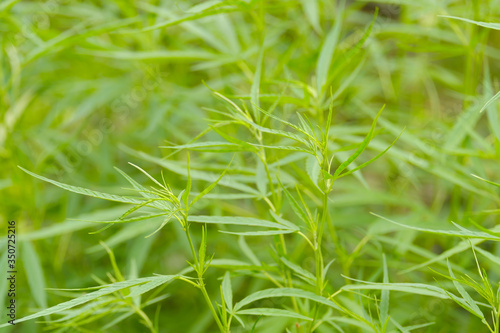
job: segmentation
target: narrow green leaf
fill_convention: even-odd
[[[499,91],[491,98],[490,98],[480,110],[479,112],[483,112],[486,109],[499,98],[500,98],[500,91]]]
[[[363,168],[377,160],[379,158],[387,152],[398,140],[403,133],[405,131],[403,130],[389,146],[384,150],[366,162],[348,171],[343,173],[339,176],[336,178],[341,178],[345,176],[349,175]]]
[[[0,279],[0,306],[3,310],[5,307],[5,298],[7,295],[9,287],[7,286],[10,284],[8,279],[7,281],[7,276],[4,278]],[[8,262],[8,251],[3,251],[2,255],[0,257],[0,269],[3,271],[1,272],[5,272],[9,271]]]
[[[373,121],[370,129],[368,133],[355,152],[345,161],[338,167],[333,175],[334,179],[338,178],[338,177],[344,169],[357,159],[361,153],[365,150],[368,145],[373,137],[378,118],[379,118],[385,106],[383,106],[379,111],[375,117]]]
[[[0,13],[2,13],[2,12],[10,9],[15,4],[22,0],[6,0],[0,4]]]
[[[389,290],[382,290],[381,292],[380,313],[381,319],[381,323],[385,323],[387,320],[389,316]],[[383,283],[385,284],[389,284],[389,278],[387,264],[385,254],[383,254]]]
[[[320,25],[319,5],[317,0],[301,0],[301,4],[307,19],[309,23],[318,34],[321,34],[322,32]]]
[[[44,181],[55,185],[61,188],[75,193],[107,200],[125,203],[139,204],[143,202],[142,200],[131,198],[110,194],[99,192],[84,188],[65,184],[47,178],[36,174],[29,171],[19,166],[20,169],[34,177]]]
[[[122,274],[118,266],[114,253],[103,241],[99,241],[100,245],[105,249],[108,254],[110,261],[112,265],[115,276],[118,281],[125,281],[125,279]]]
[[[468,220],[475,226],[475,227],[484,232],[494,236],[500,237],[500,232],[492,230],[493,229],[488,229],[482,226],[478,223],[471,219]],[[493,227],[498,230],[498,226],[499,228],[498,224],[497,226]],[[453,224],[457,226],[459,226],[454,223]]]
[[[500,141],[500,119],[498,109],[494,103],[500,96],[500,91],[491,98],[488,101],[482,108],[480,112],[484,111],[486,109],[487,118],[492,132],[495,136],[499,143]],[[488,62],[485,58],[483,74],[483,85],[484,95],[489,96],[493,94],[493,91],[490,74],[490,67]]]
[[[258,300],[269,298],[286,297],[292,297],[303,298],[308,299],[335,309],[342,311],[340,307],[332,301],[324,297],[315,294],[311,292],[299,289],[293,288],[270,288],[272,289],[267,289],[256,292],[246,297],[242,300],[240,302],[236,303],[234,308],[237,312],[243,307],[249,304]]]
[[[288,230],[278,230],[260,231],[240,232],[235,232],[220,230],[219,232],[227,234],[230,234],[244,236],[262,236],[275,235],[284,234],[295,233],[296,231],[297,230],[292,230],[286,229]]]
[[[332,175],[328,172],[324,170],[321,170],[321,172],[324,178],[327,179],[332,179],[334,178],[333,175]]]
[[[142,32],[145,32],[173,26],[184,22],[191,21],[205,17],[216,15],[224,13],[229,13],[234,12],[240,10],[236,7],[216,8],[219,6],[215,5],[214,8],[210,8],[200,12],[182,17],[177,19],[168,20],[143,29]]]
[[[286,196],[290,202],[293,210],[298,217],[301,218],[306,225],[309,225],[309,220],[305,212],[288,190],[282,184],[281,186],[282,188],[285,193]]]
[[[205,142],[199,142],[173,146],[160,146],[160,148],[179,149],[189,149],[205,151],[210,151],[206,148],[220,148],[225,151],[238,151],[242,150],[240,146],[236,144],[228,142],[220,141],[209,141]]]
[[[470,239],[464,240],[460,242],[455,246],[447,250],[431,259],[402,271],[402,273],[407,273],[419,269],[430,266],[430,265],[435,263],[439,264],[443,264],[444,260],[452,256],[463,252],[470,249],[470,245],[469,241],[474,245],[480,244],[486,240],[478,238],[479,239]]]
[[[230,136],[226,134],[219,128],[215,126],[211,126],[211,129],[214,131],[229,142],[233,144],[235,144],[239,146],[242,151],[246,151],[257,152],[258,149],[253,145],[246,141],[240,140],[236,138]]]
[[[407,228],[420,231],[450,236],[461,237],[477,238],[487,240],[500,240],[500,237],[495,236],[487,233],[476,231],[470,231],[465,229],[456,231],[450,230],[445,230],[429,229],[412,226],[407,225],[399,223],[389,219],[373,213],[371,214],[382,219],[397,225]]]
[[[238,269],[259,269],[259,266],[250,265],[249,263],[243,261],[232,259],[225,259],[219,258],[221,259],[213,259],[211,263],[211,267],[216,267],[235,270]]]
[[[157,228],[152,232],[146,236],[144,237],[147,238],[148,238],[154,235],[158,232],[168,223],[169,223],[172,218],[177,211],[172,211],[170,212],[169,212],[159,227]]]
[[[476,313],[476,310],[470,306],[470,304],[462,299],[451,293],[448,293],[449,297],[460,306],[472,314],[478,317],[479,318],[484,319],[484,315],[480,312],[481,313]],[[476,303],[475,306],[476,307],[477,307]]]
[[[198,201],[210,192],[220,181],[224,176],[229,168],[229,165],[214,182],[207,187],[194,198],[191,202],[189,206],[191,207],[192,206]]]
[[[465,22],[470,23],[487,28],[496,30],[500,30],[500,23],[492,23],[477,21],[472,20],[464,18],[454,16],[442,15],[438,15],[438,16],[451,19],[459,20]]]
[[[125,297],[132,298],[133,298],[141,295],[162,285],[175,279],[179,277],[178,275],[165,275],[163,276],[158,276],[158,278],[140,285],[134,286],[130,288],[130,293]],[[184,277],[187,278],[189,277]]]
[[[246,242],[244,237],[242,236],[240,236],[238,242],[239,245],[242,251],[247,257],[254,265],[259,266],[261,265],[261,263]]]
[[[319,180],[320,171],[321,169],[317,159],[316,156],[310,155],[306,160],[306,170],[309,177],[314,185],[315,186],[319,189],[320,189],[318,182]]]
[[[485,318],[483,314],[475,302],[469,294],[461,284],[457,280],[450,265],[448,260],[447,264],[450,276],[456,289],[465,301],[469,307],[470,311],[474,313],[477,316],[481,318]]]
[[[267,145],[255,144],[251,144],[252,146],[260,148],[265,148],[278,150],[285,151],[290,151],[301,152],[309,154],[313,154],[312,153],[311,151],[304,148],[288,145],[289,146],[281,145],[280,146],[274,145]]]
[[[362,281],[368,284],[352,284],[343,286],[341,289],[346,291],[355,290],[384,290],[405,292],[414,294],[427,296],[431,296],[444,299],[450,299],[449,295],[441,288],[434,286],[425,284],[415,283],[391,283],[387,284],[379,283],[369,283]]]
[[[232,312],[233,306],[233,298],[230,274],[227,270],[226,272],[223,279],[222,286],[222,290],[224,298],[225,301],[229,311]]]
[[[98,51],[86,49],[78,50],[78,53],[98,57],[126,60],[155,61],[162,61],[166,60],[183,62],[201,60],[211,60],[220,59],[221,55],[200,50],[170,50],[148,51]]]
[[[191,222],[205,223],[214,224],[241,225],[261,227],[265,227],[281,229],[284,227],[277,223],[272,222],[265,220],[255,218],[243,217],[217,216],[206,216],[198,215],[200,216],[193,215],[188,216],[188,221]]]
[[[199,248],[198,254],[199,268],[200,272],[204,272],[203,271],[205,267],[206,252],[207,244],[207,230],[205,225],[203,225],[202,228],[202,237]]]
[[[334,24],[327,35],[320,52],[317,63],[316,68],[316,88],[319,96],[323,93],[324,87],[326,83],[332,60],[339,38],[341,28],[342,24],[343,6],[342,7],[343,2],[339,2],[342,4],[337,7],[337,12],[335,17]]]
[[[47,308],[47,300],[45,288],[46,288],[45,280],[41,263],[40,258],[30,241],[26,241],[21,243],[20,247],[21,249],[22,261],[30,289],[31,295],[37,304],[41,308]]]
[[[118,224],[127,223],[141,221],[153,218],[170,214],[170,212],[166,212],[164,213],[154,214],[150,214],[128,219],[109,220],[105,221],[98,221],[79,219],[69,219],[72,221],[78,221],[96,223],[107,224],[111,224],[120,223]]]
[[[300,136],[294,133],[287,131],[280,130],[268,128],[254,123],[248,120],[244,121],[249,125],[262,132],[276,135],[291,139],[298,142],[303,144],[308,147],[308,141]]]
[[[473,246],[474,250],[482,255],[497,265],[499,265],[500,267],[500,258],[497,256],[493,254],[478,247]]]
[[[300,228],[291,222],[279,216],[274,212],[271,210],[270,209],[270,213],[277,222],[285,226],[290,229],[296,230],[298,231],[299,229]]]
[[[329,270],[329,269],[335,260],[336,259],[332,259],[325,267],[323,271],[323,281],[327,282],[326,278],[327,274]]]
[[[255,174],[255,180],[257,187],[257,188],[261,194],[261,195],[265,196],[267,192],[267,188],[268,182],[267,174],[266,172],[265,167],[262,161],[258,160],[257,163]]]
[[[260,107],[259,94],[261,78],[263,65],[264,45],[261,45],[259,51],[258,60],[251,87],[251,101],[255,119],[259,124],[260,120],[260,114],[257,108]]]
[[[309,130],[305,130],[298,126],[281,118],[281,117],[275,115],[259,107],[258,106],[258,110],[262,113],[271,118],[292,128],[308,137],[309,139],[314,141],[315,139],[313,135],[312,136]],[[297,116],[301,118],[300,113],[297,113]],[[303,142],[306,143],[306,141]]]
[[[472,174],[472,176],[481,180],[487,183],[495,186],[500,187],[500,183],[496,183],[483,178],[474,174]]]
[[[108,31],[114,31],[119,28],[127,26],[141,21],[139,17],[129,18],[110,21],[98,26],[86,29],[86,22],[81,22],[75,25],[70,29],[66,30],[45,42],[39,44],[39,46],[34,48],[24,59],[24,66],[33,61],[54,50],[59,50],[64,47],[68,47],[89,37],[96,36]]]
[[[157,203],[155,202],[166,200],[162,198],[152,198],[154,199],[145,200],[141,203],[137,205],[136,205],[128,210],[120,216],[119,220],[123,220],[124,219],[131,214],[144,207],[150,205],[152,206],[153,203]],[[166,206],[164,207],[160,206],[161,208],[159,209],[164,208],[168,209],[171,207]]]
[[[102,288],[71,300],[43,310],[31,315],[15,320],[16,324],[33,319],[34,319],[57,313],[94,300],[100,297],[128,288],[140,285],[160,279],[164,279],[163,275],[162,276],[150,277],[118,282],[116,283],[106,285],[99,287]],[[11,324],[6,324],[0,325],[0,329]]]
[[[152,176],[150,174],[140,167],[130,162],[128,163],[140,171],[161,188],[162,188],[168,191],[168,190],[164,185],[159,182]]]
[[[158,195],[153,194],[149,192],[147,188],[146,188],[140,184],[119,168],[115,167],[115,171],[116,169],[136,190],[143,196],[151,199],[158,198]]]
[[[304,320],[312,321],[313,319],[291,311],[279,309],[271,308],[253,308],[251,309],[238,310],[237,314],[244,315],[270,316],[273,317],[286,317]]]
[[[185,166],[177,162],[167,160],[152,156],[148,154],[134,150],[124,146],[120,146],[123,150],[132,155],[150,162],[154,163],[167,169],[175,173],[183,176],[187,176],[187,172]],[[253,188],[232,179],[221,179],[218,184],[228,187],[236,189],[240,191],[257,195],[261,194]],[[205,180],[203,181],[213,182],[218,179],[221,175],[195,170],[191,170],[191,175],[192,179]]]
[[[289,268],[299,277],[308,283],[314,286],[316,285],[316,277],[311,273],[307,271],[298,265],[294,263],[283,257],[279,259]]]
[[[182,195],[182,201],[184,204],[184,206],[187,210],[190,206],[189,205],[189,197],[191,190],[192,181],[191,177],[190,158],[189,152],[187,155],[187,180],[186,187]]]
[[[448,150],[452,150],[458,148],[462,142],[466,139],[468,135],[472,135],[473,130],[476,125],[480,119],[482,115],[478,110],[481,105],[477,102],[472,104],[463,111],[455,122],[453,127],[447,134],[445,140],[444,147]]]

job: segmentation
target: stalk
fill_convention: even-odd
[[[257,154],[264,166],[265,171],[269,186],[271,191],[272,198],[277,204],[278,200],[277,195],[274,186],[269,168],[267,164],[267,159],[265,149],[262,149],[261,154]],[[293,284],[291,275],[288,269],[286,267],[283,272],[284,275],[285,285],[290,288],[293,288]],[[279,243],[285,255],[287,254],[287,249],[285,239],[283,234],[279,234]],[[278,214],[279,213],[277,208],[268,198],[264,198],[274,213]],[[299,308],[295,297],[292,297],[292,304],[296,312],[299,313]],[[262,138],[262,134],[260,131],[255,136],[261,145],[263,144]]]
[[[322,213],[319,223],[315,226],[316,228],[314,238],[314,243],[316,279],[316,291],[318,295],[322,296],[324,287],[324,281],[323,277],[324,273],[324,261],[321,248],[322,244],[322,239],[324,231],[324,226],[326,222],[328,214],[328,196],[331,189],[331,184],[329,187],[326,179],[324,179],[323,184]],[[319,309],[319,305],[315,304],[313,320],[310,325],[309,332],[313,332],[315,329],[315,323],[318,315]],[[323,170],[328,170],[328,167],[324,167],[328,165],[328,163],[325,156],[327,156],[327,149],[325,148],[323,152],[323,159],[322,164]]]
[[[322,295],[323,287],[323,279],[324,263],[321,249],[324,226],[326,222],[328,211],[328,193],[326,190],[323,197],[323,209],[322,214],[317,233],[316,246],[317,247],[316,251],[317,255],[316,254],[317,259],[316,264],[316,273],[318,292],[319,295]]]
[[[186,217],[183,222],[185,223],[185,232],[191,249],[194,262],[194,266],[196,270],[198,277],[198,282],[197,286],[201,291],[206,302],[219,328],[220,332],[224,333],[229,331],[224,328],[224,327],[211,301],[204,284],[203,275],[203,268],[199,266],[199,262],[197,256],[189,231],[189,226]]]

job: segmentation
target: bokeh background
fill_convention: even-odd
[[[361,172],[338,182],[333,195],[332,211],[341,241],[353,256],[349,272],[336,267],[329,279],[342,286],[341,273],[367,280],[380,266],[380,253],[386,253],[393,282],[433,282],[437,275],[428,269],[427,261],[450,249],[456,249],[462,240],[401,229],[368,214],[373,211],[409,224],[430,223],[449,228],[449,220],[470,227],[470,217],[488,228],[498,223],[497,215],[477,212],[498,209],[499,195],[495,188],[470,176],[474,174],[499,182],[500,130],[498,103],[478,111],[499,89],[500,31],[440,16],[449,15],[487,22],[500,22],[500,1],[346,1],[344,11],[335,0],[166,1],[77,1],[67,0],[25,1],[7,0],[0,3],[0,158],[0,221],[17,220],[18,230],[18,318],[68,299],[77,293],[43,288],[76,288],[96,286],[112,269],[108,255],[99,242],[104,241],[113,251],[120,269],[129,276],[176,273],[185,267],[189,256],[180,228],[171,224],[150,238],[143,238],[157,228],[157,221],[118,226],[93,234],[101,226],[68,219],[113,220],[129,208],[115,203],[73,194],[27,175],[18,166],[61,182],[116,194],[128,193],[126,180],[113,168],[118,167],[146,185],[148,178],[127,163],[135,163],[158,178],[161,171],[176,194],[185,185],[186,151],[173,153],[158,146],[185,144],[207,129],[221,103],[212,90],[250,108],[252,86],[262,60],[259,94],[263,108],[274,107],[281,118],[295,120],[297,111],[324,125],[324,113],[332,92],[335,115],[332,131],[337,147],[351,147],[365,135],[378,108],[387,105],[379,122],[379,133],[370,146],[373,154],[386,148],[405,127],[404,134],[385,156]],[[391,294],[391,314],[407,326],[433,321],[437,323],[415,332],[480,332],[481,321],[448,301],[406,294]],[[214,324],[197,291],[175,282],[165,290],[170,296],[161,302],[161,332],[211,332]],[[207,201],[198,208],[206,214],[229,215],[259,214],[264,207],[253,199]],[[191,152],[192,169],[220,174],[232,158],[232,153]],[[142,332],[144,328],[134,316],[105,330],[106,318],[95,322],[56,329],[74,331]],[[210,230],[209,251],[222,258],[243,259],[235,238]],[[318,68],[318,58],[326,38],[339,21],[339,36],[328,72]],[[255,161],[242,155],[234,160],[235,176],[252,187]],[[458,272],[477,275],[471,249],[464,248],[451,258]],[[240,296],[266,286],[265,281],[240,279],[233,287]],[[304,159],[296,159],[285,169],[295,179],[307,178]],[[252,238],[247,241],[261,258],[270,258],[268,241]],[[13,332],[41,332],[46,325],[30,321],[9,329]],[[499,265],[482,257],[481,261],[492,281],[498,281]],[[281,318],[256,331],[285,332]],[[306,267],[313,267],[312,258],[300,255],[301,246],[294,255]],[[500,253],[496,242],[483,247],[496,257]],[[207,285],[221,276],[221,269],[209,272]],[[0,304],[4,304],[6,283],[0,282]],[[435,268],[446,271],[442,257],[434,262]],[[194,185],[200,190],[209,183],[201,181]],[[156,306],[146,309],[154,317]],[[325,245],[331,257],[336,251]],[[207,138],[219,138],[215,133],[208,133]],[[370,28],[377,7],[378,17]],[[346,333],[359,330],[347,327]],[[4,239],[0,253],[5,254]]]

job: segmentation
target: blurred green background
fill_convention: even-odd
[[[184,268],[189,255],[178,227],[171,225],[147,239],[157,225],[149,222],[114,227],[93,235],[100,225],[67,219],[112,220],[121,215],[128,207],[67,192],[23,173],[18,166],[61,182],[116,194],[127,193],[127,183],[113,167],[118,167],[145,184],[148,178],[126,163],[133,162],[159,178],[161,169],[176,194],[183,188],[186,178],[174,168],[185,170],[186,152],[175,154],[158,146],[187,143],[209,126],[209,118],[219,116],[206,110],[221,108],[211,89],[250,107],[252,85],[262,55],[262,70],[259,93],[262,106],[267,109],[276,103],[276,113],[288,120],[298,111],[324,124],[323,112],[333,92],[335,115],[332,132],[339,148],[359,142],[369,128],[375,110],[386,104],[380,123],[382,129],[370,148],[380,152],[406,127],[404,134],[386,156],[356,176],[337,183],[333,198],[333,212],[343,245],[352,252],[368,235],[367,246],[354,256],[350,277],[365,278],[380,264],[380,252],[387,253],[393,282],[434,282],[435,274],[424,267],[405,274],[397,273],[416,266],[459,244],[460,240],[398,229],[370,215],[369,211],[400,217],[399,221],[445,225],[451,220],[467,227],[470,216],[488,228],[498,223],[497,215],[476,213],[498,208],[499,192],[470,174],[499,182],[500,126],[498,103],[478,112],[499,89],[500,31],[440,16],[449,15],[487,22],[500,22],[500,1],[347,1],[343,12],[336,1],[319,0],[179,1],[23,1],[7,0],[0,3],[0,106],[2,122],[0,126],[0,220],[16,220],[18,229],[18,317],[66,300],[74,293],[43,289],[93,287],[112,270],[108,255],[98,241],[103,240],[113,251],[121,270],[130,276],[149,276],[154,273],[173,274]],[[415,332],[480,332],[480,321],[450,302],[398,293],[391,300],[395,318],[409,326],[431,321],[437,324]],[[214,327],[198,293],[176,282],[168,288],[169,297],[161,302],[160,332],[209,332]],[[205,214],[236,215],[259,212],[259,204],[245,199],[202,203]],[[192,169],[221,173],[231,159],[232,153],[192,152]],[[62,331],[141,332],[145,329],[134,316],[112,328],[103,329],[106,319]],[[236,244],[223,234],[209,232],[209,250],[219,257],[240,259]],[[324,41],[340,19],[339,36],[328,73],[318,69],[318,58]],[[476,266],[470,249],[453,258],[457,270],[465,274]],[[234,161],[239,177],[252,177],[254,161],[241,156]],[[46,326],[29,321],[9,330],[17,332],[39,332]],[[304,176],[304,160],[296,160],[286,169],[296,180]],[[242,279],[236,285],[241,295],[260,288],[264,282],[251,283]],[[268,258],[267,240],[247,240],[257,252]],[[491,280],[498,281],[500,269],[494,262],[483,260]],[[500,247],[489,242],[485,248],[497,257]],[[172,168],[162,168],[157,160],[168,156]],[[277,319],[274,326],[256,331],[282,332]],[[4,305],[6,284],[0,284],[0,303]],[[221,276],[217,270],[209,274],[209,281]],[[376,7],[379,15],[370,29]],[[338,272],[331,279],[342,281]],[[4,236],[0,254],[5,251]],[[147,312],[154,316],[155,306]]]

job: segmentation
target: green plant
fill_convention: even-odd
[[[28,174],[67,190],[80,194],[135,205],[114,221],[101,221],[107,228],[117,223],[139,222],[151,218],[162,217],[163,221],[150,236],[157,232],[173,219],[179,223],[189,244],[192,256],[191,269],[174,276],[163,276],[147,279],[126,280],[118,268],[110,249],[105,247],[111,257],[115,274],[112,285],[104,284],[99,291],[56,306],[19,320],[18,322],[60,312],[91,301],[100,296],[115,292],[142,318],[145,324],[153,333],[157,330],[141,308],[151,302],[128,301],[154,288],[177,279],[187,282],[200,290],[220,331],[229,332],[234,317],[245,327],[241,314],[290,317],[299,320],[311,321],[308,331],[313,331],[324,322],[324,310],[319,305],[325,305],[348,317],[352,317],[376,331],[377,327],[331,298],[333,288],[325,277],[333,260],[325,265],[322,246],[325,228],[328,224],[332,239],[338,250],[342,266],[348,271],[345,261],[345,251],[338,241],[328,208],[330,194],[335,181],[370,164],[388,150],[390,146],[369,160],[359,165],[352,166],[374,137],[376,122],[383,109],[379,111],[368,133],[351,155],[335,169],[331,170],[332,157],[329,153],[330,139],[329,131],[333,117],[333,104],[329,109],[325,130],[320,127],[315,128],[309,119],[297,114],[301,125],[294,125],[254,105],[260,116],[253,116],[219,93],[214,93],[228,104],[230,113],[222,113],[231,120],[221,120],[212,124],[211,129],[224,138],[227,142],[195,142],[185,145],[165,148],[182,149],[193,149],[199,151],[235,151],[239,153],[248,152],[255,154],[258,162],[255,168],[255,189],[248,187],[244,191],[265,202],[268,207],[270,216],[275,222],[250,217],[193,215],[189,212],[195,204],[214,189],[228,171],[234,171],[230,166],[211,184],[199,193],[192,193],[192,179],[188,153],[187,182],[183,191],[174,194],[163,178],[163,184],[138,167],[156,186],[149,189],[140,184],[121,170],[117,169],[143,198],[127,197],[104,193],[65,184],[40,176],[22,168]],[[222,231],[234,235],[263,237],[275,234],[275,262],[262,265],[262,272],[277,288],[259,291],[248,296],[233,306],[230,276],[226,270],[221,288],[221,304],[216,308],[206,289],[204,276],[214,257],[207,254],[207,230],[209,224],[258,227],[270,229],[254,231]],[[308,174],[313,187],[305,188],[320,194],[321,203],[314,213],[305,201],[297,184],[289,189],[280,180],[280,168],[273,167],[268,157],[270,151],[282,152],[281,160],[296,152],[309,154],[312,158],[307,158]],[[299,234],[310,247],[315,259],[314,273],[289,260],[285,234]],[[293,311],[277,308],[241,309],[247,305],[259,299],[292,296]],[[242,141],[221,131],[227,125],[245,127],[254,138],[255,143],[249,140]],[[283,195],[288,199],[301,225],[285,220],[280,211]],[[302,146],[286,145],[281,143],[265,144],[264,133],[293,141]],[[195,246],[191,234],[192,223],[202,223],[200,246]],[[86,306],[64,318],[76,322],[88,316]],[[298,133],[264,126],[265,122],[272,119],[290,127]],[[299,288],[294,287],[298,277],[314,287],[315,293],[309,290],[312,286]],[[147,208],[159,210],[158,214],[142,214],[132,217],[128,216]],[[315,302],[312,310],[308,304],[300,304],[296,298],[304,298]],[[277,273],[265,268],[277,265],[279,278],[272,276]],[[109,308],[101,314],[114,314],[118,308]],[[292,195],[291,190],[295,190],[299,200]],[[196,276],[184,275],[191,270]]]
[[[4,121],[0,124],[1,218],[17,221],[19,249],[17,284],[30,292],[18,295],[18,325],[1,328],[30,333],[49,328],[56,331],[165,332],[474,332],[484,330],[498,333],[498,191],[496,186],[500,140],[498,105],[498,22],[500,7],[493,1],[404,2],[328,1],[153,1],[51,1],[8,1],[0,5],[0,101]],[[7,300],[5,281],[0,283],[0,306]],[[0,249],[0,267],[4,269],[7,253]]]

